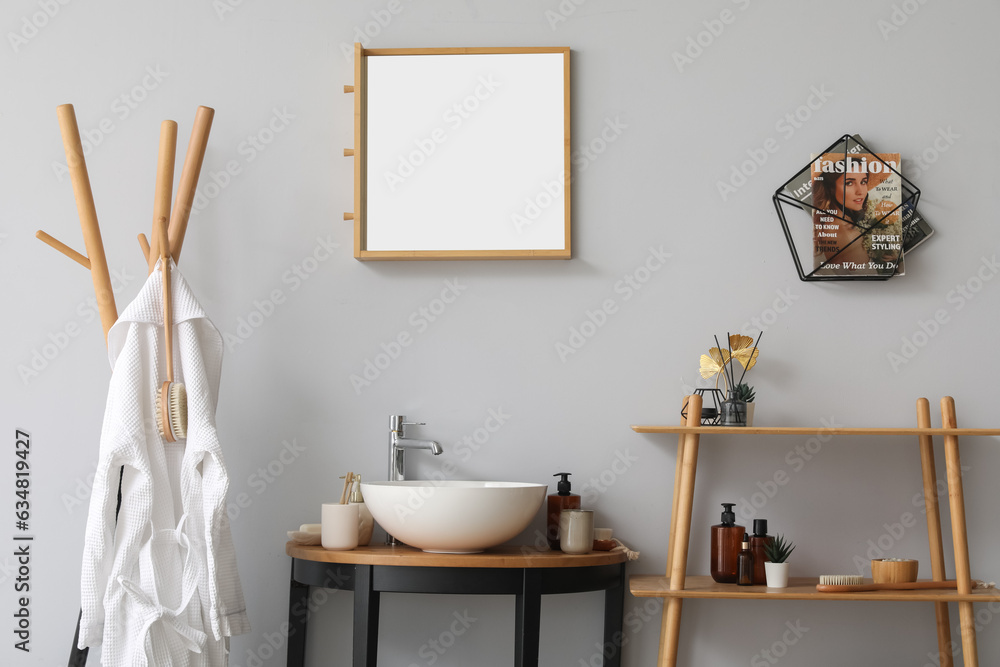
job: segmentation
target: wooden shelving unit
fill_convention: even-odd
[[[629,578],[630,592],[637,597],[656,597],[664,599],[658,667],[675,667],[679,643],[682,602],[686,599],[706,599],[934,602],[941,667],[953,667],[948,602],[959,603],[964,667],[979,667],[973,603],[997,600],[996,591],[972,590],[958,438],[962,436],[999,436],[1000,429],[958,428],[953,398],[946,397],[941,400],[942,428],[931,428],[929,404],[925,397],[917,400],[917,428],[802,427],[700,427],[701,396],[687,396],[687,423],[680,425],[632,425],[637,433],[679,435],[673,500],[671,514],[666,575],[635,575]],[[687,576],[687,562],[698,451],[701,435],[775,435],[918,436],[933,581],[946,580],[933,446],[933,436],[941,436],[944,442],[955,567],[955,578],[961,583],[958,589],[860,592],[856,593],[821,593],[816,590],[817,578],[792,578],[786,589],[772,589],[762,586],[738,587],[731,584],[718,584],[710,576]]]

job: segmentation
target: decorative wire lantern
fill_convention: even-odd
[[[725,399],[724,393],[719,388],[697,388],[694,393],[702,397],[702,406],[700,422],[702,426],[710,426],[719,425],[721,418],[721,404]],[[685,401],[681,413],[682,418],[686,421],[688,416],[688,401]],[[711,397],[711,406],[705,399],[706,393]]]

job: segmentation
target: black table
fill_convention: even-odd
[[[303,546],[288,541],[285,551],[292,559],[289,607],[289,632],[287,660],[288,667],[304,667],[309,593],[310,586],[354,591],[353,667],[376,667],[380,594],[384,592],[495,595],[516,595],[514,667],[538,667],[541,595],[605,590],[604,645],[605,667],[620,667],[625,583],[625,555],[620,552],[595,552],[583,555],[570,555],[557,551],[537,551],[532,547],[507,546],[494,548],[479,554],[430,554],[405,546],[370,546],[348,551],[329,551],[317,546]]]

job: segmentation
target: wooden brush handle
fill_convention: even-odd
[[[879,584],[841,585],[817,585],[816,592],[833,593],[840,593],[861,592],[887,590],[943,589],[957,588],[957,580],[949,580],[947,581],[925,581]]]
[[[156,237],[159,241],[162,278],[164,332],[167,378],[168,382],[172,383],[174,379],[173,370],[172,347],[172,305],[171,300],[169,243],[167,239],[167,218],[160,216],[155,223]]]

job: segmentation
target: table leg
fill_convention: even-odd
[[[967,595],[971,592],[971,580],[965,511],[958,436],[944,435],[950,509],[952,524],[955,567],[958,593]],[[964,663],[965,667],[979,667],[973,602],[959,602],[960,621]],[[954,398],[946,397],[941,400],[942,420],[942,428],[957,428],[957,421]]]
[[[293,558],[292,563],[292,575],[290,579],[288,630],[288,642],[286,656],[287,667],[304,667],[308,613],[308,607],[309,585],[298,582],[294,579],[295,562]]]
[[[535,568],[524,568],[522,589],[515,597],[515,652],[514,663],[515,667],[538,667],[539,651],[541,594],[541,575]]]
[[[353,663],[354,667],[376,667],[380,602],[380,593],[373,588],[373,565],[355,565],[354,598],[354,620]]]
[[[623,641],[624,594],[626,586],[625,562],[620,567],[619,582],[615,587],[607,589],[605,593],[604,641],[604,667],[620,667]]]
[[[931,567],[933,580],[942,581],[946,579],[942,536],[937,488],[936,467],[934,455],[933,438],[929,435],[920,435],[919,442],[923,482],[923,493],[927,520]],[[935,609],[940,667],[953,667],[949,610],[947,602],[935,602]],[[918,426],[922,428],[931,427],[930,407],[927,398],[920,398],[917,402],[917,416]]]

